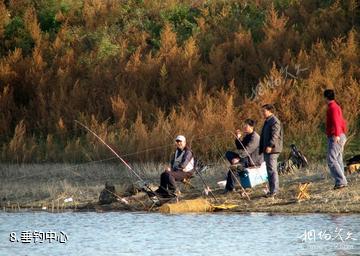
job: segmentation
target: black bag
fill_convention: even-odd
[[[103,205],[104,204],[110,204],[117,201],[116,193],[115,188],[115,186],[106,182],[105,187],[101,192],[99,198],[99,204]]]
[[[279,162],[278,170],[279,174],[286,174],[295,172],[300,169],[308,166],[308,161],[307,159],[301,151],[297,149],[297,148],[294,144],[290,144],[291,150],[288,159],[283,162]]]
[[[360,164],[360,155],[356,155],[351,158],[347,160],[346,161],[347,165],[358,164]]]
[[[347,160],[346,161],[346,165],[347,165],[345,169],[349,174],[359,171],[360,171],[360,155],[356,155],[351,158]]]

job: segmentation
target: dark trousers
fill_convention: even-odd
[[[230,168],[227,174],[227,180],[225,188],[226,190],[231,191],[234,189],[236,181],[236,175],[239,182],[239,173],[245,168],[246,168],[243,164],[239,163],[236,170],[231,170]]]
[[[176,171],[164,171],[160,176],[160,186],[158,190],[158,192],[168,193],[169,192],[175,192],[177,187],[176,186],[176,181],[181,181],[192,176],[192,172]]]
[[[225,154],[225,156],[230,163],[231,165],[234,158],[239,158],[240,160],[238,164],[236,165],[238,166],[237,170],[229,170],[227,174],[227,180],[225,188],[226,190],[231,191],[233,190],[235,185],[236,180],[235,176],[239,174],[237,173],[242,170],[248,166],[248,164],[246,160],[246,158],[241,158],[239,154],[236,153],[231,151],[227,151]]]
[[[277,193],[279,189],[279,180],[277,168],[277,162],[279,155],[280,154],[270,154],[264,153],[264,159],[266,163],[267,172],[268,176],[269,186],[270,193]]]
[[[227,151],[225,154],[225,156],[230,163],[231,164],[232,164],[232,160],[236,158],[240,159],[239,164],[241,164],[246,167],[250,165],[249,161],[248,163],[248,159],[247,157],[243,158],[241,158],[239,154],[236,153],[231,151]]]
[[[225,156],[230,163],[231,164],[232,164],[232,160],[236,158],[239,158],[240,160],[240,155],[236,153],[231,151],[227,151],[225,154]]]
[[[239,174],[238,173],[237,171],[229,170],[227,174],[227,180],[225,188],[226,190],[231,191],[234,189],[235,183],[236,181],[235,176]]]

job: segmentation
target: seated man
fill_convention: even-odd
[[[239,151],[236,153],[231,151],[227,151],[225,155],[228,160],[232,166],[227,175],[227,182],[225,188],[225,192],[230,192],[234,190],[234,184],[235,180],[234,175],[237,175],[232,171],[237,170],[241,170],[248,167],[258,167],[262,164],[263,160],[263,155],[259,153],[259,148],[260,136],[254,131],[255,121],[251,119],[246,119],[244,123],[243,130],[245,136],[242,138],[240,130],[236,130],[236,137],[235,142],[236,146]]]
[[[160,179],[160,184],[159,188],[155,192],[163,196],[175,196],[177,188],[175,181],[181,181],[192,176],[194,167],[194,158],[192,153],[190,149],[186,145],[186,138],[182,135],[180,135],[175,138],[176,144],[176,149],[170,163],[170,167],[167,167],[165,171],[161,174]]]

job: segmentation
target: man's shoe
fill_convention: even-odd
[[[267,198],[274,198],[278,195],[277,194],[276,192],[271,192],[273,193],[268,192],[265,196]]]
[[[175,192],[175,191],[170,190],[166,190],[160,187],[158,189],[154,191],[157,197],[162,198],[169,198],[176,197]]]
[[[236,190],[234,189],[231,190],[227,189],[223,189],[225,190],[221,193],[224,194],[228,194],[236,192]]]
[[[154,191],[147,190],[143,190],[150,198],[155,197],[156,197],[156,192]]]
[[[342,185],[335,185],[333,189],[335,190],[342,189],[347,187],[347,185],[346,185],[340,184]]]

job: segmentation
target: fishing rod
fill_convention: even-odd
[[[109,158],[103,159],[85,162],[86,163],[77,164],[67,167],[60,168],[52,170],[52,171],[69,170],[74,169],[74,168],[90,164],[104,162],[112,160],[117,159],[117,157],[111,157]],[[155,147],[148,148],[143,150],[133,152],[119,155],[122,157],[137,155],[143,153],[147,152],[161,149],[171,147],[173,146],[173,144],[169,144],[167,145],[163,145]],[[209,135],[197,137],[191,141],[196,141],[201,140],[205,138],[212,137],[219,135],[223,135],[225,133],[221,132],[223,133],[216,133]],[[12,179],[8,179],[11,180],[19,180],[27,178],[33,175],[27,175],[29,176],[24,175],[26,176],[19,177]],[[48,170],[45,170],[41,172],[37,172],[37,174],[42,173],[48,172]]]
[[[199,170],[195,167],[195,171],[198,175],[203,183],[205,187],[206,191],[210,192],[211,196],[215,199],[216,202],[218,202],[218,199],[217,199],[212,191],[205,181],[201,174]]]
[[[92,134],[104,144],[119,160],[135,175],[144,185],[147,189],[149,189],[156,197],[156,195],[152,189],[150,187],[140,176],[123,158],[111,147],[99,136],[93,131],[85,125],[80,122],[76,120],[75,121],[76,123],[84,128]]]
[[[151,188],[141,177],[123,158],[112,148],[99,136],[93,131],[85,125],[80,122],[76,120],[74,121],[92,134],[104,144],[126,167],[143,183],[146,188],[150,191],[151,197],[149,196],[151,200],[153,200],[152,197],[156,197],[159,202],[160,200],[157,194]],[[177,197],[177,195],[171,191],[161,186],[161,188],[165,189],[169,194],[174,196]],[[144,192],[149,195],[147,192],[147,191]]]
[[[228,132],[230,132],[236,139],[241,145],[247,155],[252,163],[252,164],[255,168],[259,168],[260,167],[256,165],[252,158],[250,154],[242,142],[232,131],[228,130]],[[269,185],[265,184],[265,189],[268,190],[268,186]],[[263,177],[260,174],[260,178],[264,181]]]
[[[242,191],[242,194],[246,196],[249,201],[251,200],[248,194],[244,188],[241,184],[239,180],[230,168],[228,168],[228,172],[229,170],[232,176],[235,180],[236,182],[239,186]],[[226,166],[228,163],[224,158],[222,153],[218,147],[216,145],[215,147],[219,154],[221,159],[225,162]]]
[[[242,142],[232,131],[228,130],[228,132],[230,132],[236,139],[240,144],[249,158],[253,166],[257,168],[257,167],[250,154],[246,148],[243,144]]]
[[[129,203],[126,199],[117,194],[113,192],[108,189],[105,188],[105,192],[106,191],[110,193],[116,197],[118,201],[122,202],[123,203],[128,205]]]

